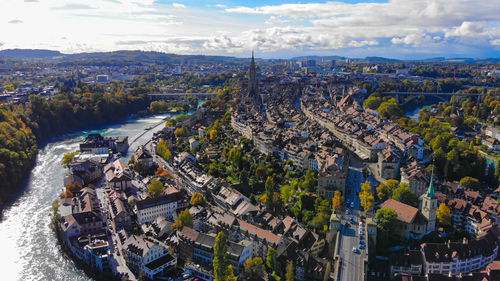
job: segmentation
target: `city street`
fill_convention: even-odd
[[[340,254],[342,263],[340,269],[341,280],[346,281],[361,281],[363,277],[363,260],[366,256],[366,249],[359,249],[360,237],[359,232],[360,204],[360,200],[358,194],[361,184],[365,180],[362,173],[363,163],[353,157],[350,164],[347,181],[347,185],[345,197],[345,212],[341,221],[343,225],[341,229],[341,245]],[[366,236],[361,240],[366,242]],[[353,208],[351,208],[351,202],[353,202]],[[345,227],[348,221],[349,226]],[[355,247],[356,252],[352,251]],[[350,220],[352,215],[353,221]]]

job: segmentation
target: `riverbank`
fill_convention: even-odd
[[[164,117],[177,115],[164,114],[148,117],[135,118],[113,123],[107,127],[99,126],[85,130],[72,132],[52,138],[41,146],[33,168],[26,177],[26,185],[13,202],[5,208],[3,213],[4,217],[0,224],[0,239],[5,242],[0,253],[0,258],[4,263],[5,268],[3,278],[7,280],[50,280],[83,281],[91,280],[82,269],[77,268],[71,260],[64,256],[59,248],[53,232],[50,228],[50,205],[58,194],[62,192],[65,172],[61,165],[62,156],[66,153],[76,151],[84,135],[97,129],[105,136],[128,136],[131,140],[138,135],[144,133],[147,128],[164,121]],[[135,144],[130,146],[129,153],[134,151],[142,140],[150,139],[159,128],[157,127],[146,132]]]

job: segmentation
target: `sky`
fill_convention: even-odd
[[[233,1],[219,0],[0,0],[0,49],[22,48],[58,50],[64,53],[123,50],[141,50],[183,54],[224,55],[248,57],[252,49],[260,58],[287,58],[306,55],[336,55],[352,57],[379,56],[404,59],[418,59],[436,57],[500,57],[500,0],[351,0],[327,1],[239,0]]]

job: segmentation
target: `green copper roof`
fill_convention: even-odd
[[[431,198],[435,198],[435,192],[433,180],[433,170],[432,173],[430,182],[427,192],[427,196]]]

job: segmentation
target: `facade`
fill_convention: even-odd
[[[132,176],[127,164],[119,159],[112,163],[108,164],[104,167],[104,171],[107,183],[111,188],[117,189],[124,192],[127,188],[132,187]]]
[[[84,259],[88,266],[102,272],[110,269],[110,263],[109,265],[110,256],[109,245],[107,241],[100,240],[98,241],[94,241],[94,243],[87,244],[84,248]]]
[[[406,253],[397,253],[393,254],[389,257],[390,269],[390,276],[394,276],[395,274],[402,273],[413,275],[421,275],[423,271],[424,264],[424,260],[422,252],[415,250],[411,250]]]
[[[147,168],[151,168],[153,164],[153,158],[151,155],[145,148],[141,147],[134,153],[134,158],[137,162],[141,164],[141,166]]]
[[[401,170],[401,182],[407,183],[410,189],[419,197],[426,192],[430,182],[429,180],[428,171],[424,168],[420,166],[415,162],[405,167],[401,167],[400,172]]]
[[[150,223],[156,220],[160,216],[167,218],[172,218],[174,213],[180,206],[184,206],[187,201],[183,193],[178,191],[178,192],[168,194],[164,194],[158,197],[154,198],[148,197],[148,198],[136,201],[135,210],[136,208],[137,219],[139,224]]]
[[[154,279],[156,275],[157,275],[164,271],[174,268],[177,263],[177,258],[169,254],[169,250],[160,245],[136,235],[132,235],[126,239],[123,245],[123,254],[127,265],[132,272],[139,273],[142,269],[149,279]]]
[[[378,161],[377,166],[379,174],[382,178],[387,179],[393,179],[397,178],[399,169],[400,161],[399,156],[396,155],[395,152],[390,149],[385,150],[378,153]]]
[[[124,202],[119,198],[110,199],[108,206],[110,211],[112,225],[115,230],[126,229],[131,229],[132,225],[132,219],[128,204]]]
[[[210,268],[212,267],[214,256],[214,247],[216,238],[215,234],[211,235],[209,234],[199,233],[194,244],[193,261],[197,262]],[[227,257],[229,262],[233,267],[235,273],[241,272],[247,259],[252,257],[252,242],[245,240],[241,240],[238,244],[230,241],[226,243],[227,249]]]
[[[432,273],[457,275],[482,270],[496,258],[498,253],[498,246],[497,237],[491,232],[489,232],[481,238],[470,241],[464,238],[463,242],[431,243],[426,243],[421,245],[421,250],[424,256],[424,274]]]
[[[419,239],[426,234],[427,230],[427,220],[418,209],[400,202],[392,199],[389,199],[380,205],[381,208],[387,208],[395,210],[398,215],[397,220],[398,218],[399,223],[396,229],[399,236],[403,239]]]

